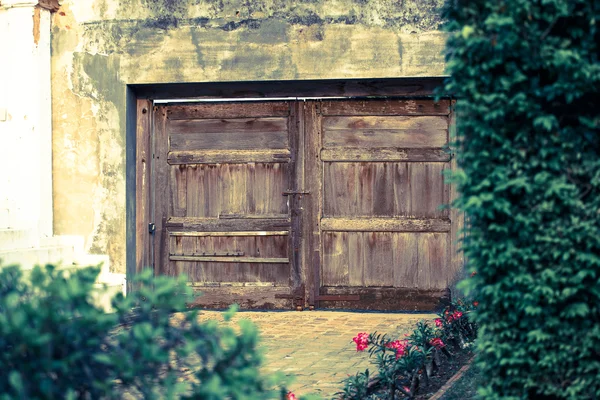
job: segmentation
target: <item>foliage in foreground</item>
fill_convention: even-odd
[[[445,89],[457,97],[458,163],[463,172],[455,175],[462,196],[457,205],[468,215],[469,233],[462,246],[470,267],[478,274],[462,288],[476,292],[481,305],[475,318],[481,329],[478,350],[481,373],[486,379],[480,393],[485,399],[563,399],[600,399],[600,202],[600,114],[597,109],[600,87],[600,0],[448,0],[445,14],[451,33],[447,46],[448,83]]]
[[[377,369],[376,374],[372,376],[368,369],[344,380],[344,389],[337,394],[344,400],[384,399],[389,400],[404,398],[410,399],[419,394],[419,389],[428,384],[428,380],[442,367],[442,357],[452,358],[455,353],[471,345],[477,336],[477,327],[468,317],[475,309],[475,304],[459,301],[444,310],[435,321],[435,328],[426,322],[419,322],[412,334],[403,339],[393,340],[386,336],[375,333],[369,334],[365,332],[360,333],[352,340],[356,343],[357,351],[368,350]]]
[[[107,314],[93,303],[92,294],[99,269],[95,268],[66,271],[47,266],[35,268],[26,280],[18,267],[0,267],[0,371],[0,399],[121,399],[125,393],[144,399],[190,399],[215,400],[226,399],[283,399],[287,397],[284,387],[277,389],[274,379],[259,374],[261,357],[257,349],[257,330],[249,321],[240,320],[238,329],[220,325],[215,321],[199,323],[197,317],[198,311],[187,311],[185,302],[190,300],[192,293],[184,280],[165,277],[152,278],[150,272],[143,273],[139,279],[141,289],[126,298],[119,294],[111,301],[115,312]]]

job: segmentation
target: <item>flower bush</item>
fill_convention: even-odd
[[[475,302],[467,303],[461,300],[443,310],[432,326],[429,322],[419,322],[411,335],[403,339],[394,339],[382,334],[362,332],[352,339],[356,346],[357,352],[368,351],[377,368],[377,375],[371,376],[368,369],[344,380],[344,387],[338,394],[341,399],[347,400],[411,398],[419,393],[419,388],[427,384],[429,378],[435,374],[442,364],[442,356],[450,358],[459,351],[470,346],[477,336],[477,326],[469,319],[469,315],[476,309]]]

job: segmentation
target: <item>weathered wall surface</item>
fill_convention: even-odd
[[[239,81],[418,76],[438,76],[443,74],[444,35],[439,31],[439,8],[444,0],[63,0],[60,11],[53,16],[52,42],[54,215],[55,234],[84,235],[89,252],[110,255],[112,270],[125,272],[125,108],[126,84],[137,83]]]

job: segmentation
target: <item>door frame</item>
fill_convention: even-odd
[[[152,256],[151,223],[151,190],[150,186],[152,149],[151,136],[154,101],[183,99],[196,100],[256,99],[273,100],[277,99],[364,98],[433,98],[435,92],[442,87],[445,77],[362,79],[303,80],[297,81],[231,82],[143,84],[127,85],[126,135],[126,274],[128,293],[137,289],[133,283],[133,278],[148,266]],[[308,206],[310,212],[303,213],[301,226],[300,247],[303,251],[299,256],[302,280],[307,283],[308,304],[316,304],[315,296],[318,290],[319,246],[315,252],[314,230],[310,222],[315,220],[314,207]],[[451,250],[455,257],[451,257],[450,267],[456,275],[462,268],[464,260],[458,249],[458,242],[452,239]],[[298,150],[308,152],[298,159],[314,156],[318,145],[310,142],[311,138],[299,135]],[[297,175],[297,187],[310,191],[317,189],[302,165],[297,169],[304,172]],[[452,220],[451,235],[455,239],[461,226],[460,218],[456,218]],[[317,116],[305,115],[306,124],[313,123]],[[304,127],[300,126],[297,131],[304,132]],[[315,200],[317,196],[306,196]],[[307,111],[301,106],[301,112]]]

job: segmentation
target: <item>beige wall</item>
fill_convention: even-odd
[[[125,273],[125,108],[126,84],[139,83],[289,80],[337,78],[366,78],[444,75],[444,36],[439,30],[439,8],[444,0],[63,0],[61,9],[53,15],[52,40],[52,96],[53,118],[54,230],[57,235],[83,235],[90,253],[110,254],[112,270]]]

